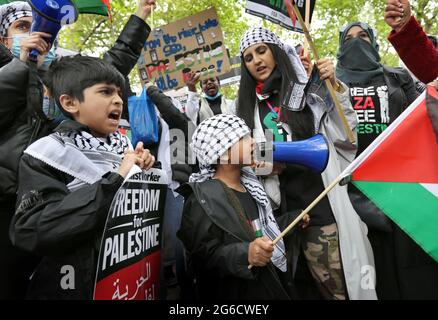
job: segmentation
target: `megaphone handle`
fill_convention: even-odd
[[[37,58],[39,54],[39,51],[35,49],[32,49],[30,53],[29,54],[29,59],[33,61],[37,61]]]

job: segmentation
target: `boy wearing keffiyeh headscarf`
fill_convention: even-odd
[[[192,175],[189,183],[179,190],[186,198],[181,227],[178,234],[192,258],[199,298],[203,300],[226,299],[291,299],[294,295],[291,279],[292,275],[288,267],[284,241],[280,241],[274,246],[272,241],[281,233],[265,191],[252,171],[246,167],[253,164],[254,141],[250,135],[250,130],[243,120],[233,115],[220,114],[203,121],[195,131],[191,147],[200,164],[200,172]],[[254,268],[249,270],[248,266],[253,264]]]
[[[125,83],[122,75],[110,64],[101,59],[79,56],[64,57],[52,64],[48,75],[53,81],[53,93],[62,110],[69,119],[65,120],[49,135],[36,141],[26,149],[20,161],[16,211],[12,221],[10,235],[12,243],[20,249],[40,257],[41,261],[35,269],[28,292],[28,299],[91,299],[94,286],[94,277],[97,266],[98,246],[104,227],[112,200],[133,166],[137,165],[144,170],[151,168],[155,161],[149,150],[145,150],[141,141],[133,151],[128,138],[117,131],[123,108],[122,94]],[[67,291],[61,280],[65,264],[73,267],[75,276]]]
[[[2,99],[0,105],[0,126],[1,130],[0,149],[0,205],[0,299],[22,299],[28,285],[29,278],[35,266],[35,261],[30,261],[29,255],[14,247],[8,237],[8,229],[15,210],[18,174],[18,164],[24,150],[29,144],[51,132],[62,119],[59,109],[55,105],[53,100],[47,97],[43,100],[33,104],[31,109],[27,104],[27,91],[29,79],[29,66],[23,61],[27,60],[27,52],[32,49],[39,49],[41,53],[48,47],[43,37],[34,37],[29,35],[32,20],[30,7],[26,1],[15,1],[0,6],[0,78],[0,95]],[[145,20],[150,15],[150,7],[156,0],[142,0],[139,4],[137,13],[131,16],[115,42],[113,47],[104,54],[104,59],[112,64],[126,77],[137,61],[144,43],[149,35],[150,28]],[[45,78],[44,84],[50,89],[51,85]],[[38,100],[39,95],[35,94],[33,97]],[[128,92],[123,96],[127,97]],[[38,73],[42,75],[43,71]]]

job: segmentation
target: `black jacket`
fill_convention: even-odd
[[[192,168],[189,164],[188,159],[188,150],[189,148],[188,143],[189,133],[194,131],[193,125],[187,115],[179,111],[174,105],[171,98],[162,93],[155,85],[148,88],[147,93],[160,112],[162,118],[168,125],[170,129],[179,129],[183,137],[179,136],[177,141],[171,141],[170,144],[171,145],[170,150],[175,152],[171,156],[171,161],[173,157],[175,160],[171,166],[172,170],[172,179],[180,183],[187,183],[192,172]],[[154,149],[158,149],[158,145],[154,146],[145,146]]]
[[[289,269],[282,277],[290,279],[285,281],[280,279],[280,271],[279,273],[271,262],[265,267],[248,269],[248,255],[249,243],[255,239],[254,231],[240,219],[236,209],[232,206],[226,191],[227,187],[218,180],[209,180],[205,182],[186,184],[177,190],[186,198],[180,230],[177,234],[189,252],[196,278],[197,294],[200,300],[211,301],[220,299],[227,300],[289,299],[295,294],[292,286],[291,273]],[[289,283],[286,287],[283,283]]]
[[[0,298],[8,298],[21,297],[28,275],[28,270],[19,272],[20,266],[24,266],[28,269],[32,268],[29,262],[23,260],[23,254],[13,248],[8,237],[8,230],[14,211],[16,199],[18,172],[18,164],[25,148],[39,138],[51,133],[54,128],[51,122],[34,118],[31,111],[27,109],[26,98],[28,82],[29,66],[14,58],[9,64],[6,52],[2,56],[5,64],[0,70],[0,177],[0,236],[0,284]],[[128,22],[113,47],[105,54],[104,59],[114,65],[126,77],[135,65],[150,31],[149,27],[143,20],[136,16],[131,16]],[[41,126],[37,128],[37,122],[41,122]]]
[[[392,121],[396,119],[419,95],[415,88],[415,84],[411,76],[407,70],[402,68],[396,68],[384,67],[384,76],[385,82],[388,87],[389,111],[389,116]]]
[[[11,224],[11,239],[13,244],[24,251],[34,254],[42,258],[32,277],[28,293],[28,299],[92,299],[100,242],[109,209],[113,198],[123,182],[123,177],[116,173],[108,172],[97,182],[74,191],[69,191],[67,185],[75,179],[71,176],[52,167],[24,153],[21,159],[19,169],[19,182],[17,210]],[[66,275],[63,266],[72,266],[74,271],[74,289],[63,288],[61,279]],[[82,129],[87,131],[87,128],[71,120],[66,120],[58,127],[57,131]]]
[[[30,119],[26,104],[26,89],[28,81],[28,77],[29,67],[18,59],[14,59],[0,70],[0,131],[0,175],[2,178],[0,184],[0,204],[4,201],[15,201],[15,195],[17,187],[17,175],[18,163],[22,153],[27,146],[32,142],[48,134],[54,129],[49,121],[43,121],[41,127],[31,140],[31,136],[35,129],[35,119]],[[137,62],[144,44],[150,31],[149,26],[139,17],[132,15],[113,47],[104,55],[104,59],[114,66],[126,77],[130,72]]]
[[[7,64],[8,63],[12,60],[13,56],[9,49],[5,47],[1,42],[0,45],[0,68]]]

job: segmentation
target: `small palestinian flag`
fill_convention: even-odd
[[[359,189],[431,256],[438,262],[438,143],[432,123],[434,118],[430,117],[438,111],[438,93],[434,87],[428,86],[427,92],[423,93],[417,100],[344,171],[343,176],[350,176],[351,182]]]

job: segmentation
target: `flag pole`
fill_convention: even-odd
[[[315,60],[319,60],[319,55],[308,29],[296,4],[292,4],[290,0],[285,0],[285,1],[289,14],[292,20],[293,13],[297,17],[313,54]],[[355,138],[353,132],[349,126],[344,113],[342,109],[339,101],[336,95],[333,87],[329,79],[324,80],[330,95],[334,103],[348,138],[351,143],[355,143]]]
[[[308,30],[310,30],[310,4],[311,6],[310,0],[306,0],[305,11],[305,23]],[[306,56],[309,45],[306,37],[305,36],[304,41],[303,55]]]
[[[306,214],[307,214],[332,190],[344,177],[343,175],[340,175],[308,206],[287,228],[276,238],[273,242],[274,245],[284,237],[295,225],[303,219]]]
[[[151,9],[151,30],[154,30],[154,7],[152,4]]]
[[[308,206],[283,232],[272,242],[274,246],[295,226],[303,219],[305,215],[309,213],[332,189],[341,182],[345,175],[341,174]],[[248,269],[250,269],[254,266],[249,264]]]

